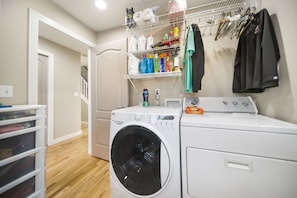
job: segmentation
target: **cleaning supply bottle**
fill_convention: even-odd
[[[165,72],[165,65],[164,58],[164,54],[160,54],[160,70],[159,68],[160,72]]]
[[[159,58],[157,53],[155,54],[154,65],[154,72],[157,73],[159,72]]]
[[[149,93],[147,88],[144,88],[143,91],[143,105],[144,107],[148,107],[149,105]]]
[[[178,27],[174,27],[173,31],[173,35],[174,39],[173,40],[173,44],[179,44],[179,28]]]
[[[173,32],[173,36],[174,38],[178,38],[179,36],[179,29],[176,25],[176,27],[174,27]]]
[[[148,57],[147,69],[147,73],[154,73],[154,61],[153,56],[154,58],[153,54],[149,54]]]
[[[152,34],[149,34],[148,38],[147,39],[147,45],[146,49],[152,49],[153,43],[154,45],[154,40]]]
[[[140,70],[139,68],[140,73],[147,73],[147,60],[146,55],[143,55],[143,57],[140,64]]]
[[[170,61],[169,60],[170,52],[167,52],[166,55],[165,69],[166,72],[170,72]]]

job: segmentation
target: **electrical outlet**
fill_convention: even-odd
[[[6,86],[2,85],[4,86],[0,86],[0,97],[13,97],[13,86]]]

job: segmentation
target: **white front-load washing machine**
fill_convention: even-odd
[[[113,110],[111,114],[110,139],[110,179],[111,193],[113,198],[131,198],[140,197],[169,198],[177,198],[181,197],[180,155],[180,119],[182,111],[181,107],[174,108],[164,107],[150,107],[134,106],[121,109]]]

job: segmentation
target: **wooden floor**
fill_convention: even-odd
[[[88,139],[87,132],[87,128],[83,128],[83,134],[81,137],[70,140],[51,146],[47,147],[46,152],[46,197],[49,198],[66,198],[70,197],[75,198],[77,197],[82,198],[111,198],[109,179],[109,166],[108,162],[91,156],[87,154],[87,143]]]

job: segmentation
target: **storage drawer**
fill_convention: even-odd
[[[1,193],[1,198],[10,198],[25,197],[29,196],[35,192],[35,177],[33,177],[29,179],[18,185],[2,194]]]
[[[44,150],[45,146],[45,116],[46,106],[42,105],[13,105],[12,107],[6,108],[0,108],[0,198],[44,197],[45,193],[45,154]]]
[[[35,110],[23,110],[21,111],[17,111],[5,112],[1,112],[0,115],[0,121],[4,120],[8,120],[22,118],[27,117],[34,116],[36,115]]]
[[[35,148],[35,133],[37,132],[31,132],[29,133],[20,135],[8,138],[2,139],[0,139],[0,160],[2,160],[13,156],[21,153]]]
[[[23,176],[35,170],[35,155],[31,155],[20,159],[10,163],[1,167],[0,168],[0,187],[1,187]]]
[[[187,194],[193,198],[274,198],[295,198],[297,194],[297,190],[296,186],[297,182],[297,162],[245,155],[194,148],[187,148],[186,153],[187,157],[186,170],[183,174],[187,174]]]
[[[0,134],[16,131],[28,128],[35,127],[35,121],[27,121],[29,122],[24,122],[12,124],[4,125],[5,126],[0,126]]]

